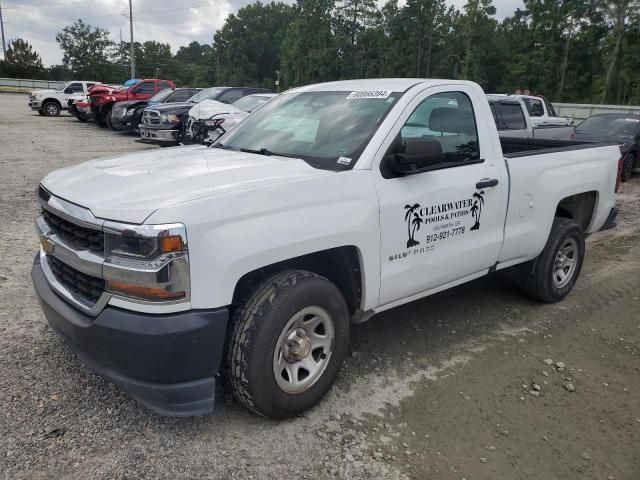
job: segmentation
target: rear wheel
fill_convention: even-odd
[[[633,171],[635,167],[635,153],[630,153],[626,155],[625,160],[623,164],[621,175],[621,181],[626,181],[630,179],[632,175]]]
[[[584,234],[580,226],[572,219],[555,217],[549,237],[543,250],[537,258],[519,267],[521,288],[528,296],[544,302],[556,302],[562,300],[573,288],[581,270],[585,252],[585,245]]]
[[[56,102],[52,101],[48,101],[43,104],[43,109],[44,115],[49,116],[57,116],[59,115],[61,110],[60,105]]]
[[[258,413],[272,418],[281,419],[293,417],[316,405],[330,389],[338,373],[348,348],[349,318],[346,302],[337,287],[327,279],[306,271],[292,270],[280,273],[266,280],[251,292],[237,310],[234,316],[227,354],[227,372],[234,397],[246,407]]]

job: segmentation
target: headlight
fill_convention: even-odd
[[[203,121],[204,125],[212,127],[217,127],[224,123],[225,120],[223,119],[208,119]]]
[[[129,116],[133,115],[135,113],[136,109],[137,108],[131,108],[126,111],[126,115]]]
[[[43,97],[42,96],[41,94],[34,94],[33,97],[34,99],[39,100]]]
[[[186,251],[186,231],[184,226],[180,224],[160,225],[148,225],[125,227],[105,224],[105,248],[107,257],[112,255],[122,257],[146,260],[150,260],[163,255],[177,253]]]
[[[190,300],[190,289],[188,251],[185,226],[181,224],[155,225],[126,225],[107,221],[104,225],[106,258],[103,268],[107,291],[117,296],[145,302],[183,302]]]
[[[177,115],[171,114],[163,114],[161,115],[162,123],[165,123],[176,124],[180,122],[180,120]]]

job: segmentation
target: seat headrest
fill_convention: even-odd
[[[468,133],[474,130],[474,122],[472,112],[450,107],[442,107],[433,109],[429,118],[429,129],[436,132],[457,133],[455,134]]]

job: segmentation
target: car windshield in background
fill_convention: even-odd
[[[162,90],[157,93],[148,100],[149,103],[160,103],[164,100],[174,92],[174,90],[170,88],[169,88]]]
[[[189,102],[198,103],[204,100],[212,99],[219,95],[219,93],[223,91],[223,89],[218,87],[212,87],[214,88],[209,88],[201,91],[197,93],[187,100]]]
[[[313,167],[332,170],[342,170],[352,168],[372,136],[396,101],[403,94],[389,91],[361,92],[327,92],[295,92],[283,94],[273,99],[237,126],[216,145],[230,149],[285,156],[303,159]]]
[[[255,109],[271,100],[271,97],[257,96],[253,96],[249,95],[242,98],[233,103],[234,106],[245,112],[253,112]]]
[[[576,131],[583,132],[603,133],[625,135],[634,135],[640,132],[640,117],[610,116],[604,115],[602,116],[593,116],[585,120],[579,125],[576,127]]]

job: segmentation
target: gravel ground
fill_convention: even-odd
[[[118,389],[87,371],[46,323],[32,291],[29,275],[31,261],[38,247],[32,223],[37,211],[33,194],[39,180],[51,170],[93,158],[154,147],[136,142],[134,137],[101,130],[64,114],[57,118],[43,118],[28,111],[26,96],[0,93],[0,172],[0,220],[4,226],[0,244],[0,463],[1,478],[218,479],[438,479],[640,479],[640,255],[640,176],[623,185],[619,198],[621,212],[619,228],[590,236],[583,273],[571,296],[557,305],[543,305],[526,300],[505,274],[495,275],[387,312],[352,330],[351,354],[335,387],[321,404],[300,418],[282,422],[267,421],[243,410],[223,391],[217,392],[215,414],[201,418],[163,418],[149,412]]]

